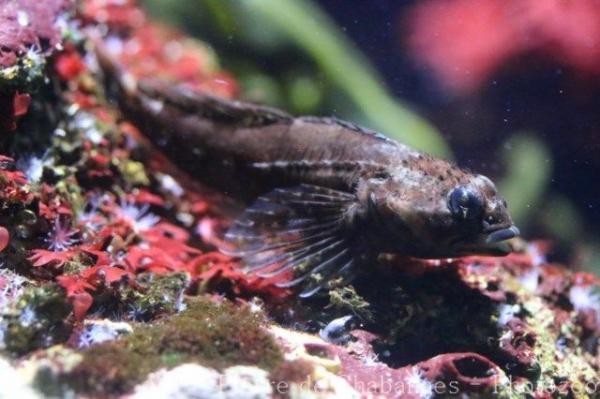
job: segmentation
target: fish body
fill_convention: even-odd
[[[192,92],[181,87],[169,87],[160,82],[146,80],[137,84],[137,92],[125,105],[126,111],[152,140],[184,170],[208,184],[238,198],[252,199],[272,188],[307,183],[343,190],[350,191],[361,175],[374,175],[387,169],[391,163],[407,159],[416,152],[407,147],[376,133],[334,118],[296,117],[279,110],[238,101],[231,101]]]
[[[222,99],[155,80],[142,80],[122,87],[119,104],[126,115],[180,168],[199,180],[247,203],[247,208],[226,233],[224,252],[240,257],[248,271],[266,278],[290,274],[292,278],[278,284],[283,287],[302,286],[301,296],[310,296],[333,281],[350,280],[376,253],[389,252],[425,258],[440,258],[474,254],[504,255],[511,249],[505,241],[518,235],[518,230],[513,224],[504,201],[488,177],[470,173],[444,160],[434,158],[375,132],[335,118],[297,117],[276,109],[242,102]]]

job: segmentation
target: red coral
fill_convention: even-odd
[[[181,262],[175,259],[159,249],[155,248],[145,248],[137,245],[129,248],[124,259],[125,263],[130,270],[137,272],[147,271],[161,274],[179,270],[181,269]]]
[[[83,19],[89,22],[100,23],[108,25],[113,29],[121,30],[134,28],[142,25],[145,21],[145,16],[141,9],[136,6],[136,2],[132,0],[90,0],[83,2],[81,11]]]
[[[132,273],[117,267],[110,266],[107,264],[101,264],[106,258],[99,256],[95,265],[87,268],[78,274],[57,276],[56,281],[65,289],[67,297],[71,302],[73,306],[74,317],[78,321],[82,321],[90,307],[92,306],[94,299],[91,293],[95,291],[103,284],[109,285],[123,280],[130,277]]]
[[[187,271],[187,265],[194,257],[199,255],[201,251],[186,244],[189,234],[184,230],[178,227],[165,222],[163,222],[141,233],[143,241],[141,244],[129,246],[126,251],[124,258],[125,265],[133,272],[149,271],[157,273],[164,273],[180,271]]]
[[[236,260],[223,254],[216,252],[211,252],[199,256],[190,262],[187,267],[194,280],[207,284],[217,285],[221,282],[228,282],[235,294],[263,295],[269,297],[274,300],[280,300],[289,297],[292,292],[291,290],[277,287],[276,283],[288,280],[291,275],[284,275],[268,279],[258,277],[244,272]]]
[[[72,259],[76,254],[77,256],[77,251],[75,250],[51,251],[42,249],[36,249],[32,251],[32,255],[28,258],[32,263],[34,267],[48,266],[52,266],[56,268],[61,268],[64,264]]]
[[[54,187],[44,183],[41,188],[39,193],[40,204],[39,202],[40,215],[46,219],[52,221],[61,216],[66,217],[70,219],[73,213],[70,205],[66,199],[56,192]]]
[[[94,286],[90,284],[85,280],[75,275],[62,275],[57,277],[57,281],[65,290],[68,298],[72,303],[75,320],[80,321],[84,319],[87,312],[93,303],[93,297],[87,290],[94,290]]]
[[[0,132],[13,132],[17,127],[17,122],[18,118],[26,114],[31,102],[31,98],[29,94],[16,91],[14,92],[0,95]]]
[[[23,185],[27,183],[27,179],[23,173],[23,172],[14,170],[16,171],[3,171],[1,172],[2,176],[8,180],[8,181],[16,183],[18,185]]]
[[[55,251],[39,248],[32,250],[28,259],[34,268],[46,267],[52,272],[72,303],[76,320],[82,321],[102,287],[126,280],[134,281],[136,273],[149,272],[158,273],[191,272],[196,280],[212,284],[230,283],[234,291],[242,293],[260,293],[282,298],[290,292],[274,286],[275,282],[245,275],[232,259],[216,253],[205,254],[189,245],[190,232],[169,222],[164,218],[150,212],[150,206],[156,207],[161,214],[187,213],[191,219],[185,223],[191,230],[198,216],[204,217],[204,227],[212,237],[215,229],[222,227],[222,221],[211,214],[212,200],[203,194],[188,192],[182,188],[171,198],[166,189],[157,192],[148,188],[132,188],[114,163],[131,159],[133,149],[146,150],[144,140],[132,125],[118,121],[119,116],[100,101],[85,79],[89,72],[78,49],[69,43],[53,60],[54,73],[66,84],[63,88],[64,100],[86,111],[81,126],[75,126],[81,133],[82,156],[73,166],[78,171],[61,180],[68,186],[88,187],[115,187],[120,195],[84,193],[89,202],[82,210],[64,191],[46,183],[34,187],[35,192],[27,193],[26,179],[22,173],[14,170],[14,161],[9,158],[0,158],[0,195],[7,196],[14,202],[25,205],[34,198],[36,215],[67,235],[63,245]],[[91,0],[83,3],[81,12],[88,23],[105,23],[111,32],[112,40],[122,40],[122,52],[116,56],[135,77],[156,76],[226,97],[233,97],[238,89],[235,81],[228,73],[213,68],[212,54],[196,43],[187,41],[179,32],[146,22],[143,14],[133,1]],[[7,108],[12,119],[26,111],[28,96],[20,95],[8,98]],[[97,124],[98,135],[88,135],[89,124]],[[68,270],[64,267],[67,262],[76,262],[78,271]],[[70,239],[75,230],[79,244],[75,245]],[[100,126],[108,126],[112,132],[106,135]],[[205,244],[213,241],[205,235]],[[45,234],[42,221],[40,235]],[[69,221],[64,227],[61,221]],[[71,221],[77,224],[71,229]]]
[[[111,284],[117,282],[122,281],[123,279],[131,277],[131,273],[118,267],[114,267],[106,265],[99,265],[88,268],[83,274],[85,278],[89,281],[96,281],[97,283],[101,281],[107,284]]]
[[[85,317],[89,309],[93,303],[93,297],[87,292],[81,292],[67,296],[71,301],[73,307],[73,311],[75,320],[81,322]]]
[[[4,251],[8,245],[10,241],[10,234],[8,230],[4,227],[0,225],[0,252]]]
[[[161,222],[141,234],[144,240],[150,245],[160,249],[171,256],[183,260],[189,260],[194,255],[201,254],[200,250],[191,247],[186,244],[189,238],[189,233],[185,230],[172,224],[164,222]]]
[[[101,42],[97,44],[102,47],[102,52],[108,55],[115,60],[133,77],[137,79],[152,77],[184,84],[192,89],[229,98],[235,97],[239,91],[234,78],[225,71],[214,71],[211,55],[206,49],[192,42],[186,41],[180,32],[156,24],[144,23],[139,25],[131,25],[126,34],[121,34],[122,42],[120,46],[105,46]],[[111,40],[117,40],[113,36]]]
[[[66,82],[74,80],[79,75],[86,69],[86,67],[81,56],[71,46],[69,48],[57,55],[54,64],[55,70],[60,79]]]
[[[27,93],[20,93],[16,91],[13,100],[13,113],[14,117],[19,117],[25,115],[27,112],[31,103],[31,96]]]
[[[57,281],[65,290],[68,297],[85,292],[88,290],[93,290],[96,288],[85,279],[80,276],[76,275],[62,275],[57,277]]]
[[[8,202],[24,205],[30,203],[33,199],[34,195],[27,190],[25,186],[27,182],[27,179],[22,172],[14,169],[15,167],[14,160],[8,156],[0,155],[0,198]]]

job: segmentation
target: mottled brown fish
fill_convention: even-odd
[[[134,82],[113,70],[121,84],[120,104],[126,115],[181,168],[199,180],[247,202],[249,206],[226,233],[227,253],[241,258],[248,271],[266,277],[293,272],[293,279],[280,284],[284,287],[303,286],[302,297],[310,296],[334,279],[349,279],[377,253],[388,252],[424,258],[440,258],[474,254],[504,255],[511,251],[507,241],[519,234],[508,213],[506,203],[488,177],[469,173],[446,161],[424,154],[377,133],[334,118],[296,117],[279,110],[236,101],[229,101],[152,80]]]

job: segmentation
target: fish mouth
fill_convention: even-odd
[[[513,225],[509,227],[496,230],[488,234],[485,240],[485,244],[493,244],[511,239],[516,237],[520,235],[520,230],[515,226]]]
[[[498,256],[504,256],[512,252],[512,247],[508,241],[519,236],[521,231],[514,225],[507,227],[499,228],[481,235],[470,244],[464,245],[462,252],[465,254],[476,254]]]

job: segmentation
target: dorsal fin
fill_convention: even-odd
[[[230,123],[246,127],[259,127],[281,122],[288,123],[293,122],[293,116],[283,111],[273,108],[240,101],[224,99],[216,96],[195,91],[180,85],[169,86],[163,81],[155,79],[143,79],[138,82],[138,90],[144,95],[158,100],[167,102],[172,106],[181,109],[183,113],[191,113],[224,123]]]
[[[351,122],[339,119],[335,117],[326,117],[306,116],[297,118],[297,119],[308,123],[331,125],[336,125],[348,130],[383,141],[389,143],[395,143],[395,142],[383,134],[374,130],[362,127]]]

